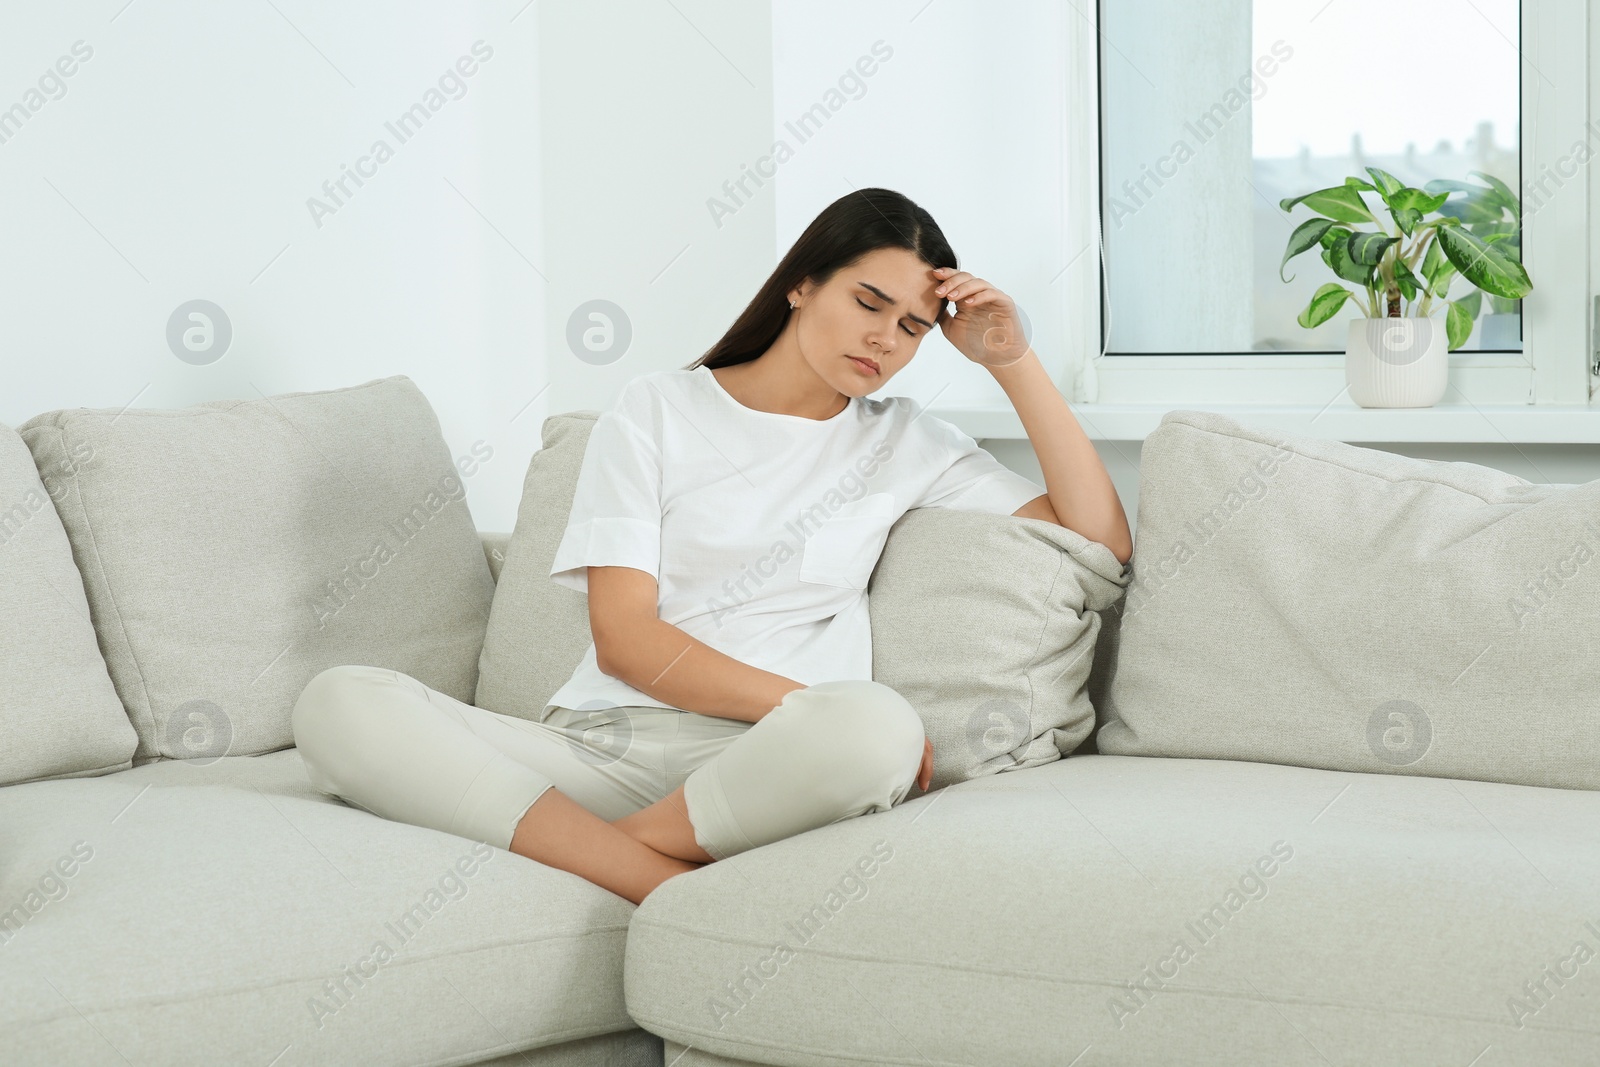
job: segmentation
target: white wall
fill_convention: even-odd
[[[24,101],[43,104],[0,144],[0,199],[6,204],[0,258],[0,421],[11,425],[60,407],[159,408],[344,386],[395,374],[410,375],[431,401],[456,456],[483,440],[495,455],[466,482],[479,527],[508,529],[542,411],[508,420],[544,382],[538,341],[544,293],[530,262],[542,262],[537,11],[499,3],[319,5],[301,0],[221,5],[185,0],[132,4],[111,0],[87,5],[10,5],[0,25],[0,110]],[[220,305],[232,327],[232,343],[216,361],[199,366],[180,359],[167,346],[167,320],[178,306],[198,297]],[[319,225],[306,204],[381,138],[394,152]],[[423,98],[447,72],[455,75],[420,129],[404,143],[384,126]],[[58,98],[25,95],[81,40],[81,55]],[[480,39],[491,54],[466,78],[452,68]]]
[[[776,170],[777,245],[785,250],[824,207],[852,189],[880,185],[903,193],[929,210],[957,254],[960,266],[1012,295],[1029,322],[1032,342],[1052,373],[1059,375],[1065,365],[1062,343],[1066,193],[1062,157],[1067,118],[1061,61],[1065,44],[1064,19],[1076,18],[1069,6],[1025,0],[986,3],[901,0],[865,5],[845,0],[773,3],[774,139],[787,140],[795,155]],[[937,407],[1005,398],[990,374],[961,355],[936,330],[881,395],[906,395]],[[803,142],[787,128],[827,96],[863,57],[877,70],[843,95],[843,102],[816,134]]]
[[[543,333],[551,388],[547,412],[605,408],[626,381],[641,374],[685,366],[703,354],[722,334],[776,263],[772,201],[760,198],[719,223],[708,202],[721,194],[722,184],[771,145],[771,29],[767,5],[719,0],[616,0],[601,4],[543,2],[538,5],[545,45],[539,56],[544,105],[537,118],[544,151],[544,199],[548,304]],[[570,342],[573,328],[632,332],[630,341],[597,350]],[[587,303],[606,300],[619,310],[590,318]]]

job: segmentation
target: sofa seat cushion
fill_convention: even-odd
[[[159,761],[101,777],[27,783],[0,791],[0,1025],[7,1063],[297,1064],[334,1063],[458,1064],[635,1029],[624,1008],[621,983],[626,928],[634,905],[579,877],[469,839],[375,817],[312,790],[297,749],[203,761]],[[589,1058],[555,1057],[552,1062],[608,1062],[602,1041]]]
[[[1500,1063],[1587,1063],[1600,1043],[1600,919],[1593,888],[1599,880],[1600,793],[1428,777],[1367,774],[1238,761],[1087,755],[962,783],[877,812],[774,843],[664,883],[635,912],[627,946],[625,990],[630,1014],[645,1029],[697,1050],[685,1062],[801,1065],[1155,1063],[1237,1065],[1470,1063],[1491,1044]]]

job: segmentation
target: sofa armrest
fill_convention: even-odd
[[[510,532],[480,532],[480,538],[492,576],[497,584],[511,535]]]

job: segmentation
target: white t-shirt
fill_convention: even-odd
[[[923,412],[908,397],[852,398],[841,413],[827,420],[759,411],[735,401],[706,366],[649,373],[631,380],[594,424],[579,473],[570,518],[549,572],[555,582],[587,593],[586,566],[627,566],[647,571],[659,582],[658,617],[732,658],[810,686],[831,679],[871,679],[872,650],[866,587],[892,524],[913,507],[942,507],[1009,515],[1046,489],[1003,465],[956,426]],[[580,710],[616,706],[674,707],[599,671],[592,642],[580,665],[548,703]]]

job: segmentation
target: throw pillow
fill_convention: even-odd
[[[592,640],[585,594],[550,581],[549,572],[569,516],[589,435],[600,411],[580,410],[549,416],[541,429],[542,448],[533,455],[526,472],[516,523],[502,563],[479,661],[475,705],[499,713],[542,722],[550,697],[572,676]]]
[[[868,587],[873,647],[873,677],[901,693],[919,712],[935,751],[931,790],[995,773],[1049,763],[1072,753],[1092,732],[1096,713],[1086,690],[1103,613],[1120,600],[1127,580],[1125,569],[1108,547],[1051,522],[971,511],[919,507],[895,522]]]

